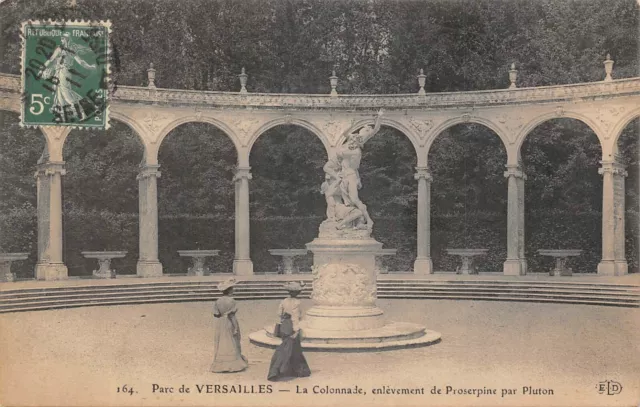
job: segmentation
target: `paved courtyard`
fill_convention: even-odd
[[[207,372],[213,356],[211,302],[184,303],[82,308],[51,311],[13,313],[0,315],[0,404],[5,406],[30,405],[164,405],[232,405],[291,406],[314,405],[398,405],[500,405],[637,406],[640,399],[640,344],[638,338],[640,309],[574,305],[440,300],[379,300],[378,304],[391,320],[421,323],[442,333],[442,342],[429,347],[370,353],[305,353],[313,373],[311,377],[267,386],[266,375],[272,351],[248,343],[248,334],[275,320],[278,301],[240,301],[239,319],[243,333],[243,350],[250,362],[249,370],[236,374],[216,374]],[[599,394],[597,384],[607,380],[620,383],[623,391],[615,395]],[[367,394],[355,395],[313,393],[336,388],[354,390],[356,385]],[[405,395],[389,394],[402,389],[413,389],[424,394]],[[452,394],[466,389],[481,389],[481,395]],[[179,392],[182,385],[191,389],[189,393]],[[441,390],[442,394],[431,394],[434,387]],[[135,393],[122,392],[125,385]],[[255,393],[238,395],[237,390]],[[305,388],[309,394],[297,394]],[[494,388],[497,394],[485,394]]]

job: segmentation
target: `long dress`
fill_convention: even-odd
[[[214,360],[211,366],[211,372],[236,372],[244,370],[248,367],[247,359],[241,354],[241,336],[239,326],[236,317],[237,307],[234,299],[227,296],[223,296],[216,301],[214,305],[215,328],[214,341]]]
[[[311,372],[306,360],[302,352],[299,323],[301,314],[300,307],[300,301],[295,298],[286,298],[280,304],[278,312],[282,326],[289,318],[293,326],[293,333],[282,338],[282,342],[276,349],[271,361],[267,380],[276,381],[281,378],[290,377],[305,377],[310,376]]]

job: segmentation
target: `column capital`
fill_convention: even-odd
[[[56,174],[65,175],[66,171],[64,168],[65,161],[60,162],[48,161],[37,165],[37,170],[34,175],[35,177],[42,176],[52,176]]]
[[[146,165],[140,165],[139,169],[139,173],[136,178],[139,180],[148,178],[153,177],[159,178],[161,175],[160,171],[158,171],[159,166],[161,165],[156,165],[148,164]]]
[[[428,167],[424,166],[418,166],[420,167],[416,167],[416,172],[414,175],[414,179],[417,180],[424,179],[428,182],[430,182],[434,179],[429,171]]]
[[[504,177],[508,178],[510,177],[521,178],[525,181],[527,179],[526,175],[522,169],[522,167],[518,165],[506,165],[507,170],[504,173]]]
[[[252,180],[252,175],[250,171],[251,167],[237,167],[233,179],[234,183],[242,179]]]
[[[606,173],[610,173],[614,175],[620,175],[626,177],[628,174],[623,165],[618,161],[599,161],[602,166],[598,169],[598,173],[602,175]]]

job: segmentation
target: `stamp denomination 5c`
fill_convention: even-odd
[[[77,21],[57,22],[53,21],[41,22],[23,22],[22,29],[23,40],[22,61],[22,88],[23,94],[21,118],[21,126],[68,126],[80,128],[108,129],[109,40],[110,22],[93,22]]]

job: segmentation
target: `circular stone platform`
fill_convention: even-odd
[[[335,351],[346,350],[378,350],[430,345],[439,342],[441,338],[441,333],[425,329],[425,327],[417,324],[397,322],[388,324],[380,328],[367,330],[339,331],[322,331],[302,327],[303,336],[302,347],[306,350],[330,350]],[[281,339],[273,335],[274,326],[272,325],[249,335],[250,341],[254,344],[273,348],[281,344]]]

